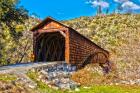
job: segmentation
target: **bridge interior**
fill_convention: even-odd
[[[48,61],[46,62],[50,61],[48,62],[53,61],[65,61],[65,37],[58,32],[51,32],[47,33],[42,33],[37,39],[37,44],[36,42],[37,49],[36,47],[37,51],[36,49],[37,53],[37,61],[41,62]]]

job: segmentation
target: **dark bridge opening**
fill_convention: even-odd
[[[64,36],[59,33],[61,32],[50,32],[48,33],[44,33],[40,35],[37,39],[37,61],[41,62],[48,61],[64,61],[65,59],[65,38]]]

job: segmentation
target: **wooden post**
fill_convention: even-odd
[[[69,60],[70,62],[69,56],[70,56],[69,43],[69,29],[68,29],[66,30],[65,31],[66,35],[65,40],[65,59],[66,63],[70,64],[68,63],[70,63]]]

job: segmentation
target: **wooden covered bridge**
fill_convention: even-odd
[[[33,48],[36,62],[41,62],[60,61],[65,61],[66,63],[75,65],[79,66],[83,66],[89,63],[98,63],[103,64],[108,62],[109,54],[109,52],[100,47],[76,31],[72,28],[62,24],[59,22],[49,17],[48,17],[39,24],[31,29],[31,30],[33,33]]]

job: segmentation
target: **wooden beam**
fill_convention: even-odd
[[[62,36],[66,37],[66,35],[63,31],[59,31]]]

